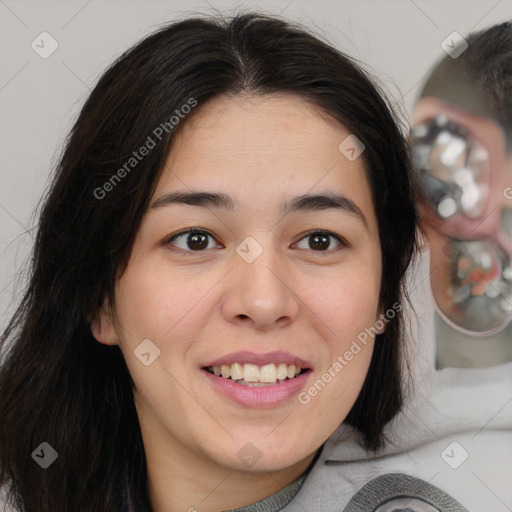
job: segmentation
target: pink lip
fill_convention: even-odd
[[[201,369],[201,373],[213,384],[218,391],[237,404],[250,407],[269,407],[277,405],[297,394],[304,386],[312,373],[311,369],[294,378],[273,385],[258,387],[251,387],[238,384],[230,379],[219,377],[212,374],[206,370]]]
[[[240,351],[223,356],[223,357],[206,364],[202,367],[228,365],[236,363],[242,363],[253,364],[258,366],[262,366],[273,363],[300,366],[302,368],[312,369],[311,363],[289,353],[280,351],[276,351],[263,354],[259,354],[247,351]]]

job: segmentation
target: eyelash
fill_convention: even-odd
[[[321,230],[317,230],[305,234],[297,243],[314,235],[321,235],[331,237],[337,240],[341,247],[349,247],[350,245],[345,239],[338,235],[329,231]],[[173,241],[179,238],[187,235],[191,233],[195,233],[204,234],[216,240],[214,236],[206,230],[193,228],[177,233],[165,240],[164,245],[171,246]],[[210,249],[196,250],[196,251],[177,248],[171,248],[170,250],[189,256],[199,253],[204,253]],[[334,250],[329,249],[325,251],[320,251],[310,250],[313,252],[321,256],[331,254]]]

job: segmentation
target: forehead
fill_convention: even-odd
[[[307,100],[297,95],[282,93],[275,93],[266,95],[226,95],[216,98],[199,108],[180,128],[174,142],[175,150],[183,151],[185,143],[193,139],[195,145],[193,153],[199,158],[206,152],[217,160],[269,155],[277,152],[281,154],[283,159],[293,159],[295,155],[318,157],[319,150],[336,149],[343,138],[350,134],[345,127]]]
[[[269,201],[282,202],[283,194],[296,195],[323,190],[330,190],[348,195],[361,209],[374,210],[366,174],[363,156],[350,161],[338,148],[350,134],[346,127],[311,103],[297,95],[278,93],[266,95],[240,96],[226,95],[215,99],[197,109],[189,119],[185,119],[175,136],[168,159],[155,195],[175,189],[204,189],[222,191],[239,198],[246,204],[257,201],[261,204],[263,198]]]

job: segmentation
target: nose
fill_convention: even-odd
[[[229,322],[244,325],[249,325],[260,330],[267,330],[288,325],[297,319],[299,311],[300,300],[297,294],[296,286],[290,269],[286,262],[286,258],[277,255],[273,249],[265,247],[260,255],[250,263],[237,253],[233,255],[235,269],[228,276],[224,300],[222,307],[224,316]]]

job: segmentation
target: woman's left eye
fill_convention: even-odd
[[[215,244],[211,245],[209,239],[215,242],[214,237],[206,231],[197,229],[192,229],[181,232],[174,235],[165,242],[168,245],[172,245],[189,254],[192,252],[202,252],[205,250],[214,248]],[[307,247],[298,247],[301,249],[310,249],[316,252],[326,252],[331,249],[332,244],[331,240],[335,240],[338,246],[348,246],[348,243],[340,236],[327,231],[315,231],[304,236],[296,245],[308,240]],[[181,246],[177,243],[178,241],[182,244]]]
[[[311,249],[315,252],[327,252],[328,249],[331,249],[331,243],[330,239],[334,239],[339,246],[348,246],[348,243],[340,236],[330,232],[326,231],[316,231],[309,234],[302,238],[299,242],[306,240],[308,241],[306,249]]]

